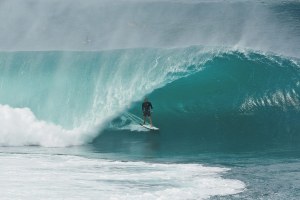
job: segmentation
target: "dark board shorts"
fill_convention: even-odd
[[[145,117],[150,117],[151,116],[151,112],[149,111],[144,111],[143,114]]]

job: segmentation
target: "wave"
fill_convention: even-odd
[[[113,119],[118,118],[126,109],[138,115],[140,106],[137,102],[146,95],[153,101],[155,109],[155,121],[163,130],[167,130],[164,135],[179,134],[187,132],[194,137],[198,135],[205,141],[210,134],[211,141],[216,141],[216,136],[221,134],[223,138],[233,139],[236,134],[228,134],[248,127],[258,127],[255,136],[264,131],[268,132],[270,127],[265,125],[257,126],[258,121],[264,124],[272,124],[276,121],[281,120],[279,124],[287,130],[291,139],[297,130],[296,121],[299,117],[299,60],[280,56],[263,54],[259,52],[239,51],[224,48],[193,46],[187,48],[165,49],[131,49],[90,52],[0,52],[0,111],[2,116],[1,125],[6,128],[0,131],[0,144],[4,146],[27,145],[60,146],[79,145],[89,143],[101,133]],[[231,125],[245,123],[242,127],[236,127]],[[272,118],[262,119],[271,114]],[[112,127],[119,127],[112,122]],[[220,130],[228,130],[225,134]],[[174,124],[181,124],[177,128]]]
[[[66,146],[86,143],[96,136],[106,123],[116,116],[132,103],[153,90],[181,77],[186,76],[192,72],[201,70],[203,64],[213,57],[215,53],[213,49],[197,48],[189,48],[185,49],[135,49],[93,52],[0,52],[0,69],[1,79],[0,102],[3,106],[0,110],[4,116],[9,111],[11,116],[20,115],[19,119],[24,119],[20,127],[11,126],[10,129],[2,130],[1,135],[1,145],[18,145],[22,144],[54,146]],[[27,129],[30,134],[45,136],[22,137],[25,124],[29,124]],[[46,145],[47,136],[46,132],[60,132],[51,134],[55,142],[49,141]],[[2,123],[9,124],[14,124],[15,117],[9,117]],[[46,123],[47,128],[36,124]],[[40,127],[38,130],[29,126]],[[53,123],[58,127],[53,129]],[[17,112],[16,108],[22,109]]]

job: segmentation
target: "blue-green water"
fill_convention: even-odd
[[[65,0],[59,5],[50,1],[23,3],[14,0],[0,2],[0,39],[2,43],[0,54],[0,162],[0,186],[2,199],[300,199],[300,193],[300,124],[300,65],[299,44],[300,28],[299,1],[249,2],[245,1],[185,1],[153,1],[138,2],[132,1],[100,2],[91,0],[87,4],[79,0],[74,1]],[[154,106],[152,115],[154,125],[160,128],[160,132],[147,131],[129,116],[142,117],[141,106],[144,97],[148,98]]]

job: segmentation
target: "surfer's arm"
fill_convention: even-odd
[[[144,104],[142,104],[142,110],[144,113],[145,108]]]

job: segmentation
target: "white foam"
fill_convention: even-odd
[[[86,140],[84,131],[80,129],[66,130],[60,126],[37,119],[35,115],[33,114],[29,108],[13,108],[7,105],[0,105],[0,146],[12,146],[35,145],[39,145],[43,146],[50,147],[77,145],[83,144]]]
[[[131,124],[124,126],[118,129],[123,130],[129,130],[135,132],[148,132],[149,130],[145,128],[138,124],[135,124],[131,123]]]
[[[57,155],[27,154],[23,155],[13,154],[0,154],[0,162],[5,164],[0,165],[0,171],[5,172],[0,174],[0,194],[2,200],[11,199],[28,199],[33,200],[38,199],[62,199],[66,200],[71,199],[98,199],[123,199],[134,200],[145,199],[149,200],[164,199],[180,200],[189,199],[206,199],[213,196],[220,195],[230,195],[239,193],[245,190],[245,184],[238,180],[226,179],[221,176],[230,169],[217,167],[206,167],[199,164],[168,164],[137,162],[125,162],[97,159],[90,159],[76,156],[64,155]]]

